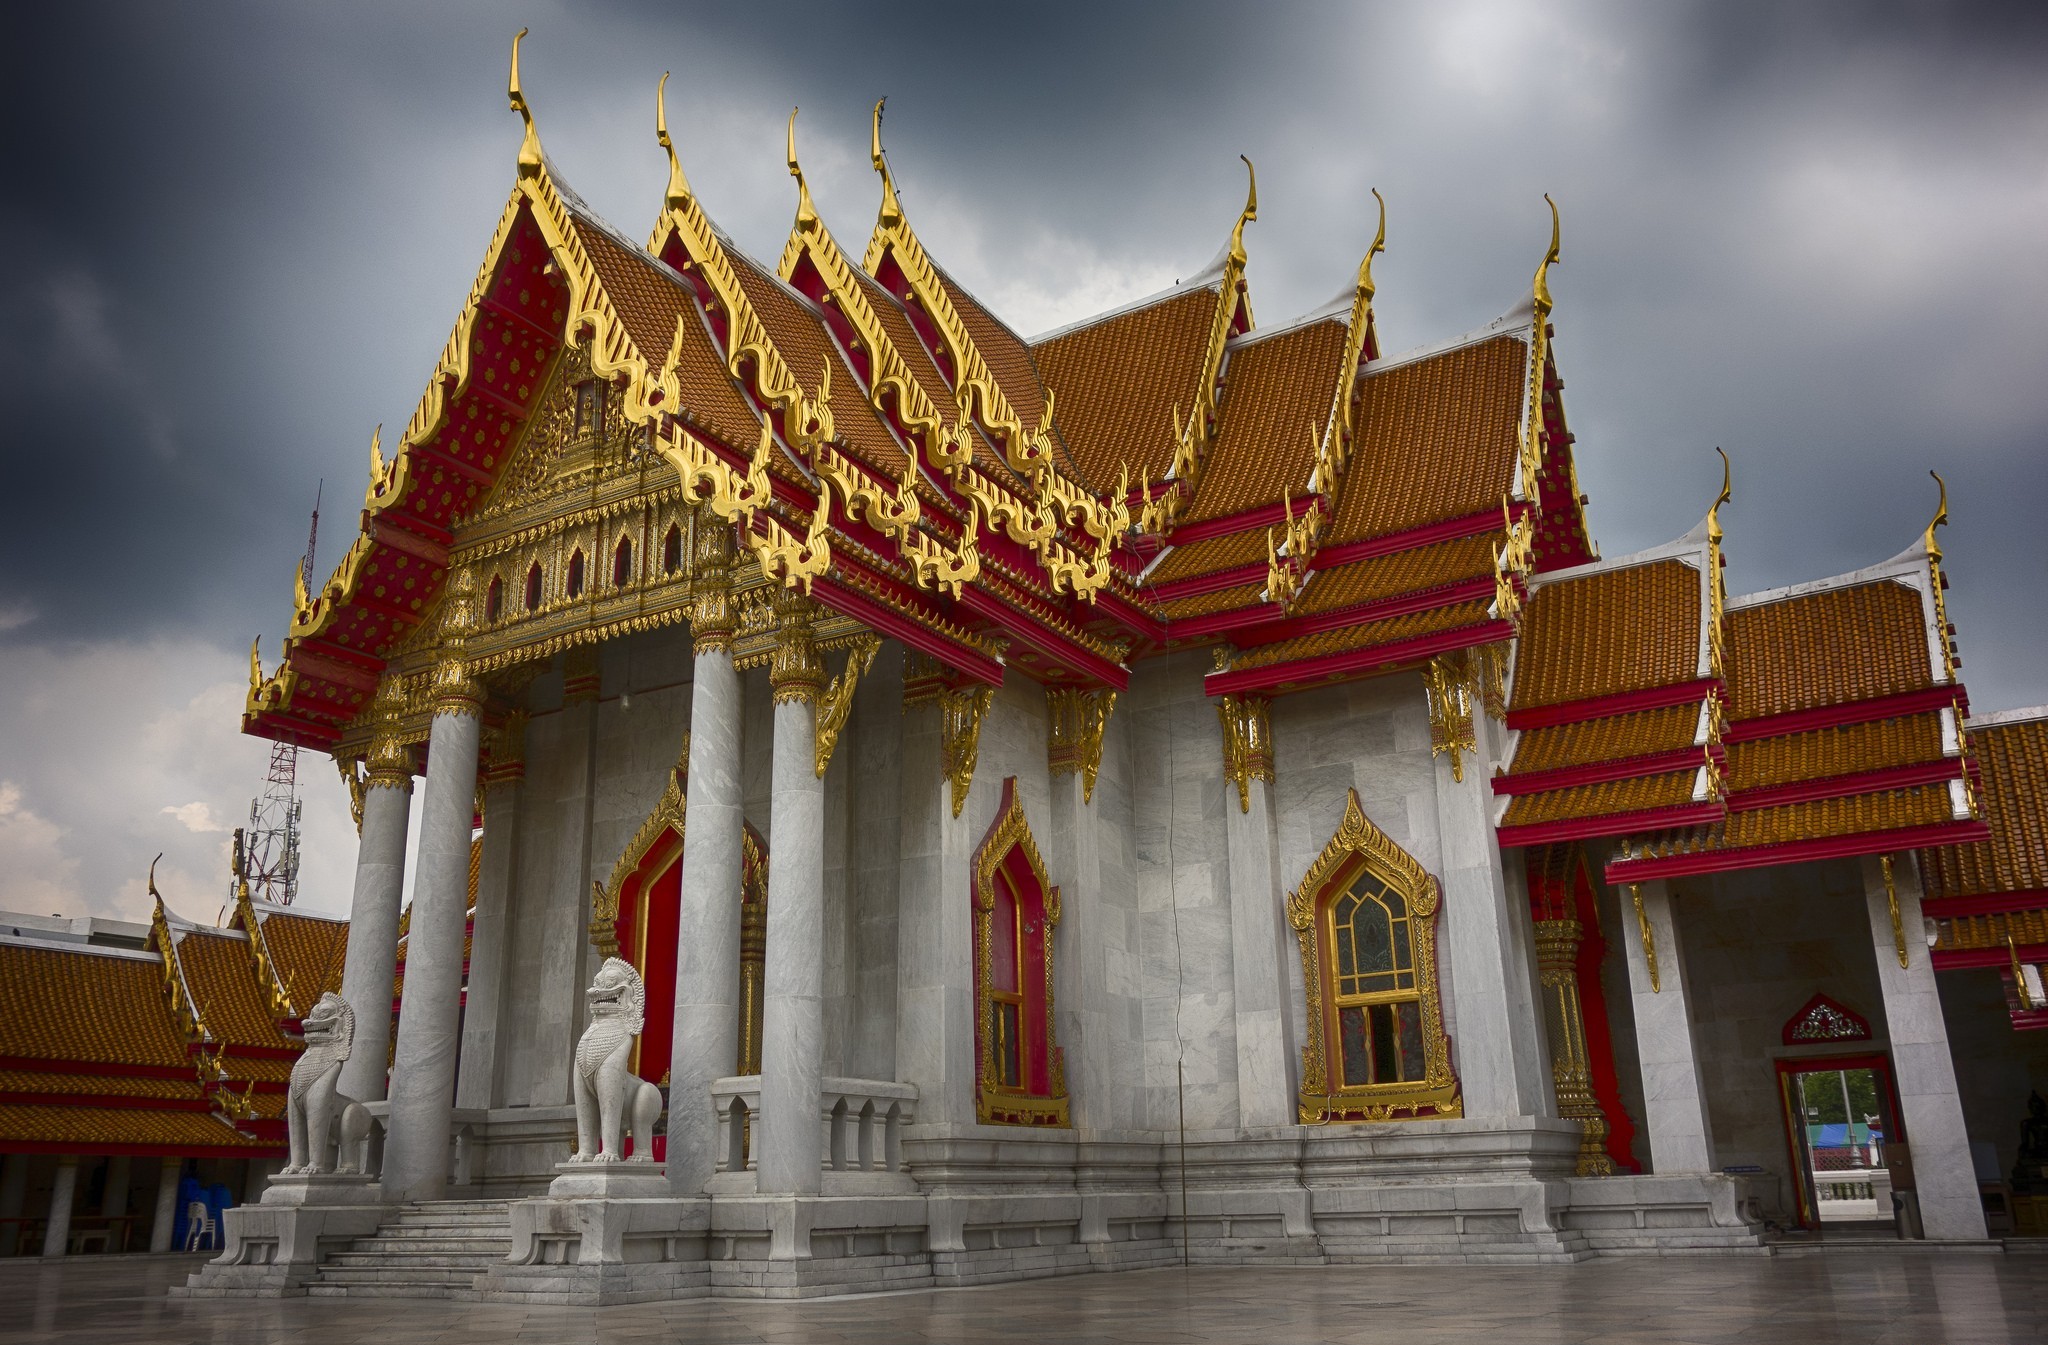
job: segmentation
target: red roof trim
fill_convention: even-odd
[[[1607,883],[1617,884],[1747,869],[1834,858],[1845,858],[1929,846],[1948,845],[1990,839],[1990,826],[1980,821],[1943,823],[1795,842],[1779,845],[1703,851],[1610,862],[1603,871]]]
[[[1718,802],[1708,801],[1670,807],[1497,828],[1498,844],[1504,848],[1618,836],[1649,829],[1705,824],[1720,820],[1724,812]]]
[[[1494,777],[1490,783],[1496,797],[1536,793],[1667,773],[1698,766],[1702,760],[1702,746],[1694,745],[1667,751],[1587,764],[1516,773]]]
[[[1396,666],[1454,650],[1477,646],[1512,637],[1513,624],[1502,619],[1484,622],[1392,643],[1338,652],[1306,660],[1242,670],[1230,670],[1209,674],[1204,681],[1205,694],[1212,696],[1248,691],[1293,690],[1312,682],[1339,680],[1347,676]]]
[[[1079,673],[1121,692],[1128,688],[1130,677],[1128,670],[1055,632],[1027,612],[1019,611],[981,588],[969,586],[963,589],[958,602],[960,608],[989,620],[1006,634],[1071,671]]]
[[[1940,898],[1923,899],[1921,912],[1928,917],[1940,919],[2013,912],[2048,908],[2048,888],[1999,893],[1986,893]]]
[[[2004,948],[1981,949],[1931,950],[1931,960],[1935,970],[1950,970],[1993,967],[2009,970],[2014,954],[2023,963],[2048,963],[2048,944],[2026,944],[2009,951]]]
[[[1839,726],[1872,722],[1957,705],[1965,715],[1968,709],[1967,696],[1960,682],[1861,701],[1730,722],[1723,733],[1724,742],[1733,743]]]
[[[1814,779],[1794,781],[1780,785],[1730,792],[1728,806],[1731,812],[1753,811],[1761,808],[1843,797],[1941,782],[1962,774],[1962,758],[1946,758],[1941,760]]]
[[[1284,500],[1233,514],[1184,525],[1175,529],[1168,539],[1170,545],[1179,546],[1226,535],[1266,528],[1287,522],[1289,501]],[[1307,494],[1299,501],[1292,501],[1293,516],[1298,518],[1315,502],[1322,501],[1327,509],[1327,501],[1319,494]]]
[[[1373,558],[1502,529],[1505,523],[1499,510],[1486,510],[1409,529],[1345,543],[1321,547],[1315,552],[1313,569],[1321,570],[1356,561]],[[1530,505],[1525,501],[1512,503],[1509,508],[1516,519],[1529,511]]]
[[[1517,731],[1565,725],[1640,711],[1698,702],[1721,689],[1721,683],[1712,678],[1703,678],[1683,683],[1518,710],[1509,710],[1505,723],[1510,730]]]

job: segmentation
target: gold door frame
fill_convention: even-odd
[[[1351,1123],[1462,1116],[1462,1102],[1443,1024],[1434,935],[1441,898],[1441,884],[1365,816],[1354,788],[1336,832],[1286,901],[1287,919],[1299,938],[1304,978],[1307,1033],[1297,1114],[1303,1124]],[[1421,1004],[1425,1076],[1419,1081],[1332,1088],[1330,1035],[1335,997],[1328,983],[1327,958],[1322,933],[1324,908],[1363,871],[1370,872],[1407,902],[1416,988]]]

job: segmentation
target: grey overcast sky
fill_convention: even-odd
[[[867,107],[888,94],[887,140],[908,210],[934,254],[1017,328],[1032,334],[1172,284],[1214,255],[1242,199],[1241,151],[1259,164],[1261,217],[1248,233],[1255,311],[1272,324],[1344,287],[1372,233],[1371,186],[1389,200],[1388,251],[1376,266],[1383,340],[1394,351],[1479,327],[1523,295],[1547,237],[1546,190],[1563,207],[1563,263],[1553,272],[1559,356],[1596,538],[1611,556],[1669,539],[1695,523],[1718,485],[1717,444],[1736,463],[1728,542],[1734,592],[1797,582],[1873,564],[1909,545],[1935,507],[1930,466],[1950,479],[1952,606],[1976,709],[2048,702],[2048,553],[2037,537],[2048,508],[2048,6],[1926,3],[1170,4],[534,3],[100,4],[18,7],[0,62],[0,562],[0,909],[140,916],[149,857],[174,906],[210,920],[226,890],[224,844],[261,777],[265,749],[235,732],[251,635],[274,657],[316,483],[325,478],[322,572],[350,540],[373,426],[405,423],[465,293],[512,180],[519,130],[503,99],[508,42],[526,24],[525,85],[549,153],[567,181],[629,234],[651,224],[665,173],[650,127],[655,81],[670,69],[670,118],[694,184],[715,218],[756,255],[777,255],[794,205],[781,157],[784,118],[800,103],[799,145],[822,212],[850,247],[864,241],[878,196],[866,159]],[[344,909],[354,853],[342,791],[327,761],[307,756],[307,904]]]

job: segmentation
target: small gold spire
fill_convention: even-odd
[[[260,687],[262,681],[260,657],[259,653],[260,635],[252,640],[250,654],[250,685],[252,692]]]
[[[522,26],[513,43],[508,84],[508,96],[511,109],[519,113],[524,125],[524,133],[518,156],[518,173],[521,178],[539,175],[542,167],[543,155],[535,123],[523,93],[519,72],[519,46],[528,30]]]
[[[1547,285],[1547,268],[1560,260],[1560,235],[1558,209],[1550,196],[1546,193],[1544,198],[1550,209],[1552,217],[1552,233],[1549,247],[1543,260],[1536,271],[1533,286],[1534,307],[1539,321],[1548,315],[1554,305]]]
[[[1386,206],[1381,195],[1375,187],[1372,192],[1379,206],[1379,216],[1376,236],[1360,265],[1357,286],[1358,294],[1369,303],[1377,291],[1371,275],[1372,257],[1384,251],[1386,230]]]
[[[789,120],[787,134],[787,168],[799,187],[799,200],[795,227],[799,230],[806,230],[820,222],[797,157],[794,134],[798,108],[793,107]]]
[[[1930,471],[1930,476],[1936,480],[1940,492],[1937,512],[1926,528],[1924,535],[1925,546],[1931,556],[1938,560],[1943,555],[1937,539],[1936,530],[1948,523],[1948,510],[1945,481],[1938,472]]]
[[[691,198],[691,192],[666,126],[665,111],[665,85],[670,72],[664,72],[657,89],[657,142],[666,151],[669,164],[669,179],[665,193],[665,209],[672,210],[685,208]]]
[[[1246,224],[1256,220],[1258,215],[1255,168],[1249,157],[1241,154],[1240,158],[1246,164],[1248,172],[1248,190],[1247,201],[1232,231],[1229,256],[1241,266],[1248,260],[1243,241],[1243,232]]]
[[[1718,445],[1715,450],[1722,460],[1724,469],[1724,477],[1722,486],[1707,516],[1708,531],[1711,538],[1717,541],[1723,536],[1718,520],[1718,509],[1732,499],[1732,468],[1727,454]]]
[[[880,136],[880,130],[886,97],[876,102],[873,110],[871,128],[871,162],[883,181],[884,195],[878,218],[882,227],[890,227],[902,221],[902,214],[892,176],[886,162]]]

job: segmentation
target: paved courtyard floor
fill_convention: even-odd
[[[970,1345],[1175,1345],[1180,1342],[1309,1345],[1314,1342],[1548,1344],[1552,1342],[1791,1342],[1795,1345],[1969,1345],[2048,1340],[2048,1257],[1898,1252],[1876,1248],[1771,1258],[1610,1259],[1563,1267],[1196,1268],[1057,1278],[972,1289],[854,1297],[799,1303],[716,1300],[584,1309],[391,1300],[173,1301],[163,1292],[204,1258],[81,1258],[65,1262],[0,1262],[0,1341],[244,1345],[426,1345],[443,1342],[784,1342],[805,1345],[959,1342]]]

